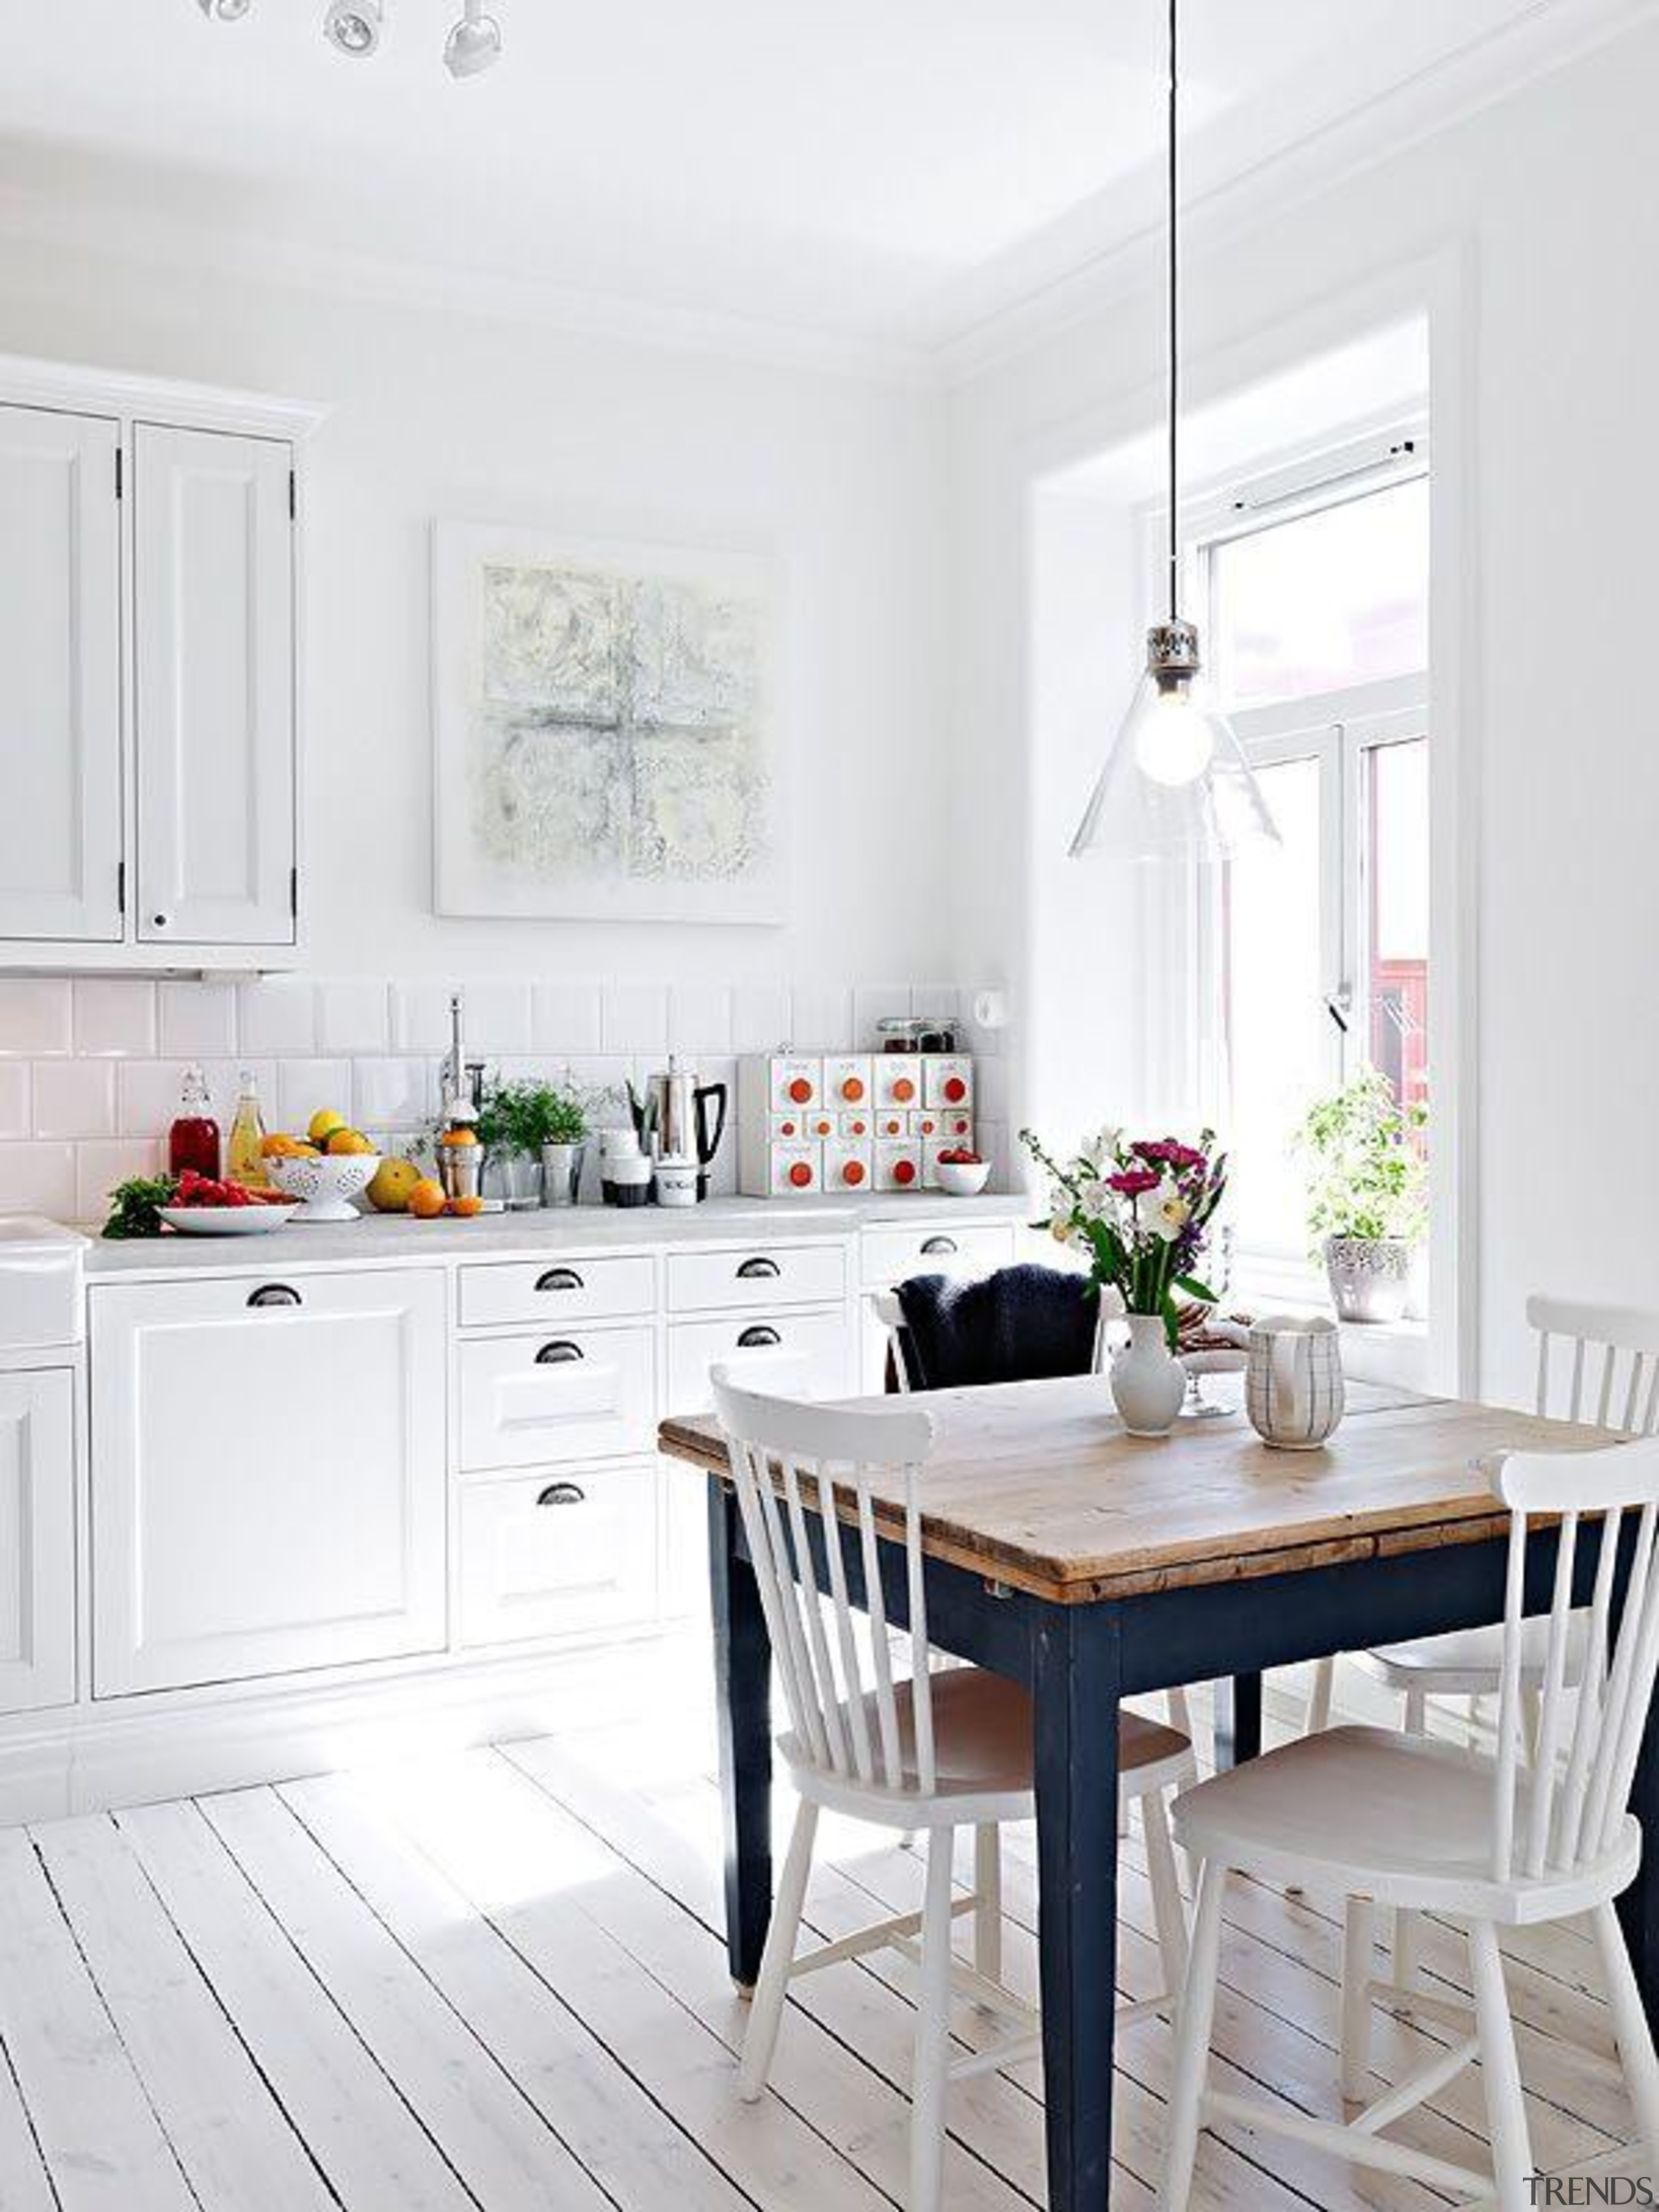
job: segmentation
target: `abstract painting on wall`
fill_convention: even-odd
[[[774,923],[784,920],[786,793],[776,700],[777,589],[771,565],[759,556],[556,537],[544,532],[439,521],[433,531],[436,901],[444,915]]]

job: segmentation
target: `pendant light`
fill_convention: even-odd
[[[1179,523],[1180,305],[1178,245],[1178,0],[1170,0],[1168,37],[1168,615],[1147,632],[1146,670],[1070,848],[1073,858],[1096,854],[1136,861],[1218,860],[1254,836],[1277,841],[1278,835],[1258,785],[1228,721],[1212,702],[1204,682],[1198,629],[1182,616]]]

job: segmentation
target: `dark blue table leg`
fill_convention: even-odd
[[[1215,1683],[1215,1754],[1217,1769],[1224,1770],[1260,1756],[1262,1749],[1262,1707],[1263,1678],[1260,1670],[1222,1678]]]
[[[1039,1878],[1039,1951],[1050,2212],[1106,2212],[1109,2192],[1115,1990],[1115,1912],[1117,1875],[1119,1632],[1115,1609],[1103,1605],[1041,1608],[1034,1625],[1031,1677],[1036,1734],[1036,1797]]]
[[[728,1955],[732,1976],[741,1988],[752,1988],[757,1978],[772,1905],[770,1806],[772,1752],[770,1705],[771,1649],[756,1577],[738,1547],[742,1520],[735,1496],[720,1479],[710,1476],[708,1489],[709,1555],[725,1840],[725,1878]]]
[[[1617,1901],[1617,1907],[1650,2027],[1659,2033],[1659,1699],[1650,1709],[1630,1802],[1631,1808],[1641,1821],[1644,1837],[1643,1859],[1634,1881]]]

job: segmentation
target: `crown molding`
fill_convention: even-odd
[[[720,310],[704,310],[526,277],[308,245],[106,207],[67,204],[60,194],[8,190],[0,204],[0,240],[88,254],[182,276],[305,292],[417,313],[459,314],[549,330],[573,337],[799,370],[915,390],[935,386],[939,373],[927,349]]]
[[[0,356],[0,393],[9,404],[71,410],[143,422],[172,423],[304,441],[328,417],[329,404],[73,363],[17,356]]]
[[[1195,194],[1183,204],[1182,228],[1192,244],[1206,249],[1255,230],[1350,177],[1370,170],[1659,15],[1659,0],[1532,0],[1505,27],[1456,48],[1359,106],[1334,113],[1249,167]],[[932,356],[938,379],[946,386],[962,386],[1058,337],[1157,281],[1163,244],[1162,227],[1148,225],[1109,241],[1070,270],[996,309],[941,343]]]

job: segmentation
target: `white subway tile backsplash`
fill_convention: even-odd
[[[311,981],[299,976],[256,980],[240,985],[239,994],[239,1032],[241,1048],[252,1054],[269,1056],[309,1056],[317,1050],[317,1021],[315,995]]]
[[[911,989],[908,985],[893,984],[860,987],[854,994],[855,1048],[860,1050],[873,1049],[877,1042],[876,1024],[882,1018],[909,1015],[913,1011]]]
[[[664,987],[641,984],[620,984],[605,987],[602,1000],[602,1043],[605,1053],[651,1053],[665,1051],[668,1044],[668,993]]]
[[[393,1049],[399,1053],[443,1054],[448,1050],[451,1040],[450,1001],[453,989],[447,983],[427,982],[413,984],[393,984],[391,988],[392,1041]]]
[[[69,979],[9,978],[0,981],[0,1054],[26,1057],[65,1054],[72,1050],[72,993]]]
[[[530,988],[526,981],[489,980],[469,982],[463,986],[465,1042],[471,1056],[483,1058],[530,1049]],[[447,1000],[446,996],[445,1030],[442,1043],[447,1046]]]
[[[732,994],[732,1048],[737,1054],[769,1053],[792,1041],[792,998],[787,988],[773,985],[736,986]]]
[[[235,1054],[237,1048],[235,988],[230,984],[168,980],[160,984],[160,1048],[163,1056],[189,1060]]]
[[[33,1078],[33,1125],[35,1136],[46,1139],[86,1139],[110,1137],[115,1133],[115,1068],[106,1061],[96,1060],[60,1060],[35,1063]]]
[[[845,987],[819,986],[796,987],[793,996],[792,1041],[803,1052],[846,1052],[866,1046],[871,1040],[854,1033],[854,994]]]
[[[0,1139],[27,1139],[32,1133],[31,1091],[31,1070],[28,1062],[0,1061]]]
[[[136,1176],[154,1176],[164,1170],[167,1147],[161,1140],[118,1139],[88,1142],[76,1146],[76,1218],[89,1224],[98,1224],[106,1216],[110,1193],[120,1183]]]
[[[349,1062],[342,1060],[314,1059],[279,1061],[276,1066],[274,1115],[268,1097],[264,1109],[267,1128],[300,1134],[315,1114],[327,1108],[349,1117],[352,1111],[352,1069]]]
[[[668,1013],[668,1039],[672,1050],[683,1054],[730,1053],[732,1043],[732,994],[725,984],[677,985],[671,990]]]
[[[76,1218],[76,1147],[69,1142],[0,1144],[0,1213],[21,1212],[39,1213],[63,1221]]]
[[[352,1104],[349,1110],[355,1126],[365,1131],[412,1128],[428,1121],[435,1111],[435,1065],[428,1059],[370,1058],[356,1060],[352,1067]]]
[[[74,1049],[81,1056],[153,1056],[157,1049],[156,985],[149,980],[122,978],[80,978],[73,984]]]
[[[390,1041],[389,986],[382,981],[325,981],[317,987],[319,1048],[323,1054],[378,1054],[386,1053]]]
[[[601,1002],[599,987],[590,984],[543,982],[532,987],[532,1032],[534,1048],[562,1054],[597,1053],[601,1048]]]
[[[985,1058],[975,1061],[975,1112],[981,1119],[1006,1123],[1009,1114],[1010,1084],[1007,1061],[1000,1058]]]

